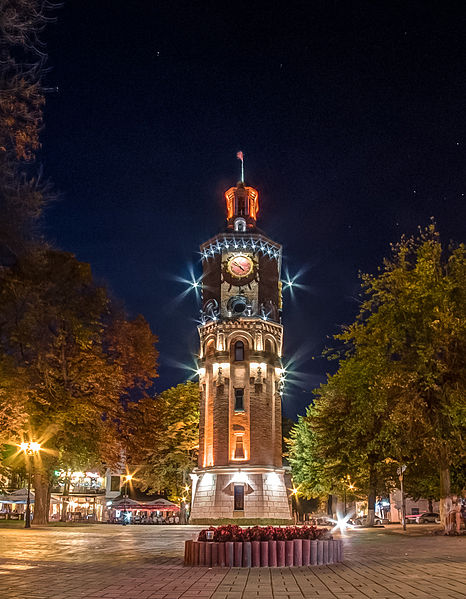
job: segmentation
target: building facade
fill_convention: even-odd
[[[225,192],[227,213],[226,230],[208,241],[201,246],[203,266],[199,364],[200,404],[200,442],[198,467],[193,475],[191,523],[213,523],[221,521],[290,523],[291,519],[290,505],[282,460],[281,403],[284,373],[281,360],[283,340],[281,286],[281,246],[264,235],[256,226],[259,204],[258,191],[240,182]]]

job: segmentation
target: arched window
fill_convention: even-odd
[[[237,341],[234,347],[235,361],[243,361],[244,359],[244,343],[241,341]]]
[[[206,343],[204,353],[206,357],[210,357],[214,355],[215,351],[215,343],[213,339],[211,339]]]
[[[234,224],[235,231],[240,232],[245,232],[246,230],[246,223],[245,219],[241,218],[236,218]]]
[[[236,436],[235,452],[234,457],[236,459],[244,459],[245,455],[244,451],[243,438],[242,436]]]
[[[267,339],[265,344],[265,348],[266,352],[274,353],[275,351],[275,346],[273,342],[269,339]]]

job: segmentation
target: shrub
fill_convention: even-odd
[[[207,541],[207,531],[213,531],[213,541],[218,542],[243,541],[291,540],[298,539],[320,540],[332,538],[327,528],[318,528],[314,526],[290,526],[284,527],[264,526],[256,526],[245,528],[235,525],[228,524],[216,527],[212,526],[199,532],[198,541]]]

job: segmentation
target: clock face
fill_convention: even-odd
[[[246,277],[250,275],[253,269],[253,264],[252,260],[248,257],[243,255],[237,255],[230,259],[227,266],[229,273],[235,277],[240,278]]]

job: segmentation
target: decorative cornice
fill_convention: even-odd
[[[237,235],[224,233],[218,235],[201,245],[201,252],[202,260],[208,259],[224,251],[237,250],[246,250],[265,255],[277,260],[281,260],[281,245],[260,234],[253,234]]]
[[[199,334],[202,338],[212,333],[223,332],[227,333],[232,331],[239,330],[253,332],[260,329],[263,332],[270,333],[281,338],[283,331],[283,325],[271,321],[267,321],[263,319],[243,317],[239,319],[225,320],[221,319],[214,321],[209,321],[208,323],[198,326]]]
[[[255,474],[275,472],[278,474],[284,474],[290,468],[262,465],[249,465],[247,464],[241,465],[231,464],[233,465],[221,466],[216,466],[200,468],[195,468],[192,472],[198,476],[205,473],[218,474],[232,474],[236,473]]]

